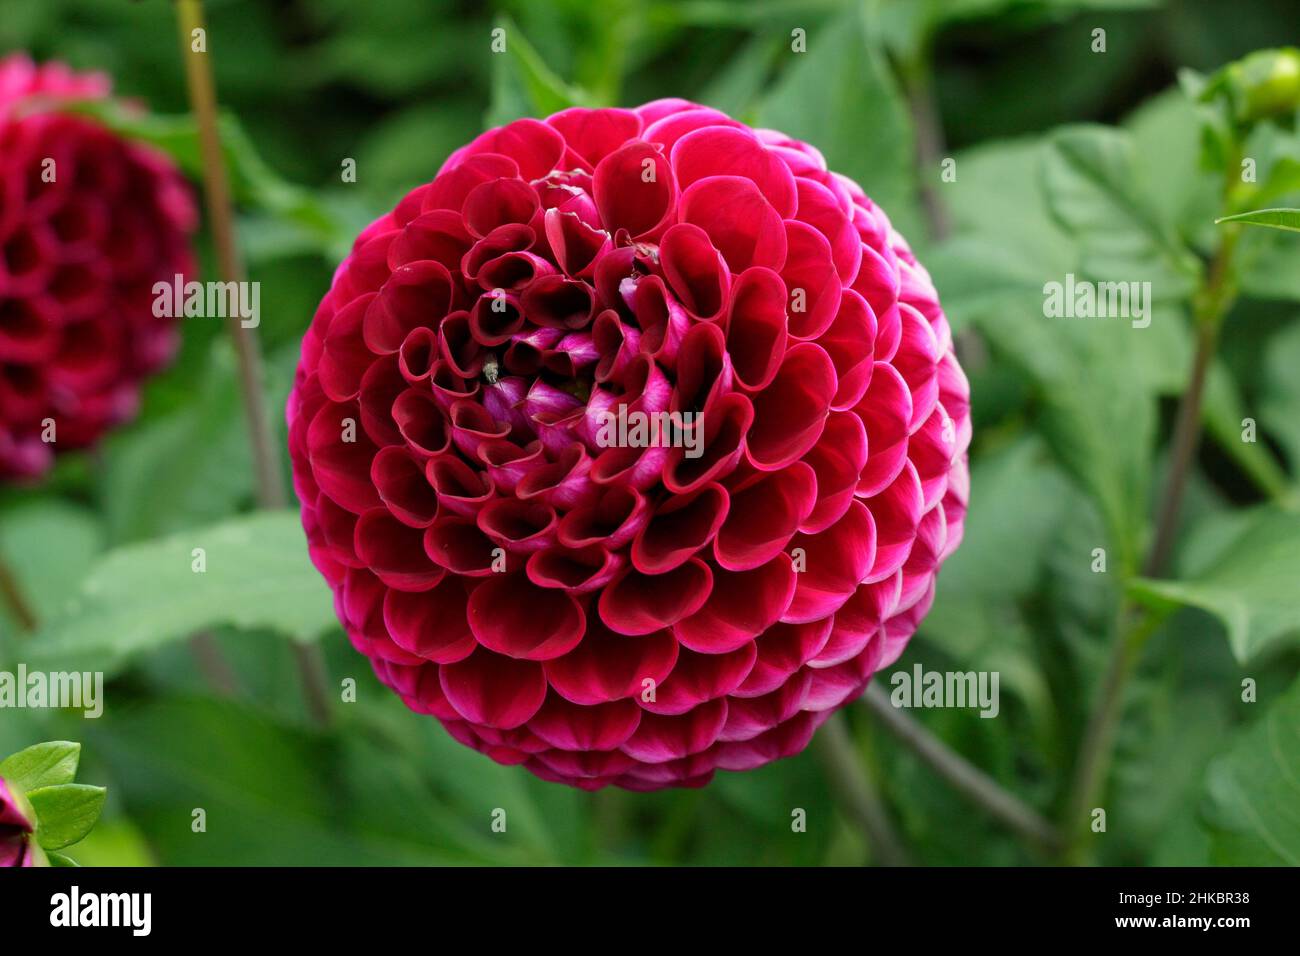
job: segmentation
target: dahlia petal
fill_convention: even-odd
[[[642,635],[668,627],[697,612],[707,599],[712,583],[710,568],[696,557],[664,574],[650,575],[628,567],[601,593],[598,606],[601,619],[614,631],[628,635]]]
[[[816,477],[817,503],[800,526],[800,531],[811,534],[820,532],[838,520],[848,508],[857,489],[858,480],[868,456],[867,434],[860,418],[848,412],[832,412],[818,441],[803,460],[812,467]]]
[[[357,521],[354,534],[356,553],[385,585],[403,591],[429,591],[444,578],[445,569],[430,561],[423,545],[424,536],[422,532],[401,523],[384,508],[374,508],[363,513]]]
[[[862,497],[871,497],[878,493],[895,479],[907,460],[908,432],[912,415],[911,393],[901,375],[889,363],[877,362],[867,392],[853,411],[862,419],[867,435],[868,459],[859,480],[857,494]]]
[[[679,647],[669,631],[661,630],[632,638],[612,632],[594,615],[589,615],[589,627],[580,644],[565,656],[545,661],[546,680],[561,695],[574,704],[593,705],[638,696],[647,688],[656,686],[666,679],[678,659]]]
[[[553,747],[568,751],[611,751],[627,741],[639,726],[643,711],[632,701],[627,699],[586,706],[571,703],[558,694],[550,694],[542,708],[528,723],[527,728]]]
[[[610,234],[624,228],[634,240],[654,233],[672,214],[677,197],[677,181],[668,159],[659,148],[646,141],[632,141],[604,157],[596,167],[593,177],[593,194],[605,230]]]
[[[815,444],[823,429],[837,385],[833,364],[822,347],[811,343],[800,343],[788,350],[775,377],[769,385],[753,397],[754,421],[746,438],[750,462],[762,470],[777,470],[797,460]]]
[[[514,659],[479,648],[465,660],[438,667],[439,682],[448,702],[467,721],[493,728],[508,729],[523,726],[540,710],[546,697],[547,685],[542,666],[534,661]]]
[[[786,221],[785,226],[787,241],[787,254],[781,275],[790,296],[789,334],[795,338],[810,340],[819,338],[834,321],[840,305],[842,286],[832,258],[831,247],[826,238],[812,226],[796,221]]]
[[[821,619],[839,609],[854,592],[873,564],[876,552],[876,532],[871,513],[856,499],[840,520],[818,535],[797,535],[792,541],[792,549],[802,549],[807,566],[797,576],[795,594],[782,620],[796,624]]]
[[[720,566],[733,571],[744,571],[764,565],[782,551],[815,506],[817,490],[815,472],[804,462],[795,462],[783,469],[763,475],[751,484],[732,490],[728,515],[715,540],[714,556]]]
[[[392,639],[398,646],[419,657],[438,664],[449,664],[467,658],[478,645],[468,623],[467,610],[469,591],[462,580],[447,576],[430,592],[418,594],[389,589],[383,601],[383,621]]]
[[[712,540],[725,520],[729,505],[729,497],[725,488],[715,482],[707,484],[690,493],[677,495],[658,507],[633,540],[631,548],[631,562],[636,569],[646,575],[661,575],[680,567]]]
[[[709,176],[722,175],[744,176],[754,183],[780,217],[787,219],[794,216],[797,206],[795,178],[786,164],[763,145],[753,133],[745,129],[723,126],[709,126],[696,129],[680,137],[672,147],[671,159],[680,187],[684,190],[694,183]]]
[[[562,656],[575,647],[584,635],[585,617],[581,604],[572,596],[555,589],[538,587],[521,574],[492,576],[477,585],[469,599],[467,610],[469,625],[480,646],[511,658],[536,661],[550,660]]]
[[[714,743],[726,722],[727,702],[724,697],[704,703],[683,715],[666,716],[650,713],[643,714],[637,731],[618,749],[641,762],[651,764],[664,762],[704,751]]]
[[[659,256],[665,279],[685,309],[695,317],[705,321],[715,320],[727,304],[732,279],[725,262],[703,229],[688,223],[678,223],[665,230],[659,245]]]
[[[713,570],[713,586],[708,599],[697,613],[674,625],[674,634],[685,648],[705,654],[725,654],[746,644],[778,622],[787,609],[794,595],[796,577],[789,555],[781,554],[766,564],[748,571],[735,572],[719,569]]]
[[[644,690],[639,698],[639,706],[647,712],[662,716],[687,714],[706,702],[725,697],[733,692],[744,680],[753,666],[757,653],[752,642],[747,642],[726,653],[698,653],[684,648],[680,651],[672,672],[656,686]]]
[[[743,683],[733,693],[733,697],[740,698],[760,697],[774,692],[795,676],[806,663],[817,655],[827,642],[832,628],[833,618],[829,617],[822,620],[800,624],[779,623],[763,632],[755,641],[757,656],[753,667]]]
[[[739,273],[752,266],[762,266],[779,271],[785,264],[787,252],[786,233],[780,216],[751,181],[737,176],[722,175],[708,177],[695,182],[683,192],[680,203],[681,221],[699,226],[718,250],[733,273]]]
[[[757,391],[770,385],[779,369],[787,347],[787,305],[789,300],[785,284],[779,275],[770,269],[756,267],[745,270],[736,280],[728,308],[726,346],[733,365],[737,382],[746,390]]]
[[[425,476],[424,461],[403,447],[394,445],[380,449],[371,463],[371,479],[382,502],[397,519],[410,527],[422,529],[432,524],[438,509],[438,495]]]

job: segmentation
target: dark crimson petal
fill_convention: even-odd
[[[440,515],[425,533],[424,546],[427,555],[439,565],[456,574],[473,577],[486,576],[508,567],[504,553],[481,531],[474,519],[453,514]]]
[[[542,708],[528,723],[528,728],[553,747],[573,751],[607,751],[619,747],[634,733],[640,722],[642,711],[635,703],[627,699],[586,706],[571,703],[558,694],[550,694]]]
[[[726,721],[727,703],[725,697],[707,702],[682,715],[665,716],[649,713],[644,714],[637,730],[619,749],[643,763],[660,763],[706,750],[717,738]]]
[[[356,553],[388,587],[404,591],[426,591],[432,589],[444,578],[444,569],[430,561],[423,545],[424,533],[399,522],[385,508],[375,508],[363,513],[357,522],[354,534]]]
[[[826,427],[816,445],[809,451],[804,460],[816,473],[817,502],[812,511],[801,524],[800,530],[806,533],[818,533],[837,521],[848,508],[857,489],[858,478],[868,458],[868,446],[865,428],[857,416],[847,412],[832,412],[827,421]]]
[[[709,483],[690,493],[675,496],[657,509],[632,542],[631,559],[635,569],[648,575],[661,575],[681,566],[714,538],[726,517],[729,505],[729,497],[725,489],[717,483]]]
[[[574,597],[556,589],[538,587],[521,574],[493,575],[477,585],[470,597],[467,610],[469,625],[476,639],[483,647],[511,658],[538,661],[550,660],[564,655],[582,640],[585,627],[585,617],[582,607]]]
[[[514,659],[479,648],[465,660],[439,667],[439,680],[448,702],[465,720],[492,728],[508,729],[524,725],[541,709],[547,693],[547,685],[542,666],[534,661]]]
[[[787,352],[773,381],[765,388],[753,396],[754,420],[747,438],[750,462],[764,470],[776,470],[798,459],[814,445],[822,431],[837,384],[833,365],[823,348],[810,343],[799,343]]]
[[[729,570],[744,571],[765,564],[782,551],[815,506],[817,490],[815,472],[804,462],[795,462],[783,469],[763,476],[752,483],[732,491],[729,513],[714,542],[714,554],[718,563]]]
[[[593,177],[594,198],[605,230],[611,234],[623,228],[635,239],[651,234],[671,217],[677,197],[676,177],[666,156],[660,149],[645,141],[632,141],[600,160]]]
[[[726,325],[726,346],[734,368],[737,382],[745,389],[755,391],[767,387],[776,376],[787,348],[787,308],[789,300],[784,282],[777,273],[765,268],[749,268],[739,276],[733,288]]]
[[[789,334],[793,337],[803,339],[817,339],[833,322],[839,309],[842,291],[839,277],[831,258],[831,249],[825,237],[813,227],[800,222],[788,221],[785,225],[788,249],[781,275],[790,296]]]
[[[855,591],[874,563],[876,552],[876,530],[870,512],[856,499],[842,518],[819,535],[798,535],[791,541],[791,553],[798,563],[801,557],[805,566],[796,577],[797,585],[793,599],[782,619],[796,624],[820,619],[835,612]]]
[[[786,164],[762,144],[752,132],[732,127],[712,126],[698,129],[684,135],[672,147],[671,160],[682,190],[705,177],[721,175],[742,176],[754,183],[780,217],[787,219],[794,216],[797,206],[795,178]]]
[[[786,264],[787,238],[781,218],[751,181],[737,176],[720,175],[699,180],[683,192],[680,204],[681,221],[699,225],[722,255],[733,273],[738,273],[752,266],[764,266],[778,271]]]
[[[727,304],[732,279],[725,262],[702,228],[688,223],[680,223],[667,228],[660,241],[659,256],[664,275],[674,293],[688,312],[698,318],[708,321],[718,318]]]
[[[646,690],[661,683],[673,669],[678,657],[678,645],[668,630],[659,630],[642,636],[630,637],[610,631],[592,614],[587,632],[578,646],[565,656],[545,661],[546,679],[558,693],[575,704],[590,705],[639,696]]]
[[[640,132],[642,125],[641,117],[629,110],[608,108],[602,109],[589,109],[574,107],[549,116],[546,122],[560,132],[569,148],[594,168],[604,158]]]
[[[394,643],[420,658],[440,664],[454,663],[469,656],[477,645],[467,617],[469,591],[462,580],[447,576],[430,592],[415,594],[394,590],[388,590],[383,605],[383,620]]]
[[[738,572],[716,569],[713,573],[713,587],[708,599],[700,611],[674,626],[674,633],[683,646],[704,654],[724,654],[749,643],[779,620],[787,609],[794,593],[796,576],[788,554],[778,554],[773,560],[753,570]]]
[[[402,523],[415,528],[424,528],[432,524],[438,509],[438,496],[425,476],[424,462],[404,447],[393,445],[380,449],[371,463],[371,477],[380,498],[391,513]]]
[[[707,599],[712,583],[712,575],[709,567],[697,558],[693,558],[662,575],[647,575],[633,568],[626,569],[599,596],[599,615],[609,628],[621,634],[634,635],[647,634],[672,625],[698,611]]]

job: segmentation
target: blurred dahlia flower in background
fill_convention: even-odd
[[[76,73],[59,63],[38,66],[21,54],[0,60],[0,479],[37,478],[51,466],[55,452],[92,445],[109,429],[134,415],[142,379],[169,361],[178,340],[174,319],[153,316],[153,283],[192,271],[188,238],[197,218],[188,188],[169,159],[147,147],[127,141],[85,117],[59,111],[60,105],[108,97],[110,81],[100,73]]]
[[[358,237],[307,331],[287,412],[294,476],[313,560],[334,590],[338,613],[352,642],[411,709],[436,716],[456,739],[502,763],[522,764],[540,777],[590,789],[612,784],[636,790],[704,785],[716,769],[745,770],[800,751],[834,710],[860,696],[872,674],[896,659],[932,602],[938,566],[960,543],[967,498],[968,391],[933,284],[886,216],[855,183],[828,170],[816,148],[679,99],[629,109],[572,110],[491,130],[451,156],[433,181],[416,189]],[[609,415],[682,413],[675,446],[601,440]]]

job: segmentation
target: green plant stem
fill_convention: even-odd
[[[864,697],[865,703],[880,721],[928,766],[960,793],[1037,848],[1047,851],[1055,850],[1060,844],[1059,834],[1047,819],[947,746],[924,727],[891,703],[888,694],[879,684],[872,682]]]
[[[1183,495],[1200,439],[1202,406],[1209,369],[1213,361],[1223,320],[1235,296],[1233,262],[1241,227],[1230,224],[1225,227],[1201,285],[1194,296],[1192,308],[1196,347],[1188,384],[1179,401],[1171,443],[1169,463],[1162,491],[1153,542],[1142,570],[1147,577],[1158,577],[1165,573],[1177,535]],[[1085,857],[1080,840],[1086,835],[1085,816],[1098,799],[1111,762],[1125,688],[1138,660],[1142,647],[1163,618],[1151,612],[1139,612],[1126,601],[1121,606],[1103,680],[1082,741],[1062,829],[1066,833],[1065,860],[1076,863]],[[1227,164],[1224,188],[1225,207],[1238,164],[1234,159]]]
[[[1062,847],[1064,863],[1080,864],[1087,858],[1081,839],[1088,833],[1086,824],[1110,765],[1121,712],[1123,692],[1147,640],[1163,619],[1151,613],[1143,613],[1124,601],[1118,616],[1116,635],[1099,690],[1098,699],[1086,729],[1077,759],[1074,777],[1062,826],[1064,837]]]
[[[895,829],[867,767],[857,751],[843,714],[836,713],[826,722],[815,737],[816,747],[839,803],[851,820],[860,826],[866,835],[870,850],[876,862],[888,866],[910,865],[909,857]]]
[[[216,90],[208,52],[194,52],[191,42],[196,30],[207,34],[202,0],[177,0],[178,23],[190,105],[198,130],[207,208],[219,274],[224,282],[241,282],[245,280],[243,263],[238,250],[230,188],[223,157],[218,123]],[[263,376],[261,352],[256,334],[235,315],[225,319],[237,353],[242,401],[251,444],[259,506],[268,509],[281,509],[287,504],[269,412],[262,388]],[[312,717],[318,723],[327,723],[331,705],[324,662],[317,646],[294,641],[294,656]]]
[[[15,573],[3,556],[0,556],[0,599],[9,610],[20,632],[29,634],[35,631],[38,625],[38,619]]]

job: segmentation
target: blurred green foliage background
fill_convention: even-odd
[[[1188,312],[1200,261],[1217,243],[1218,176],[1202,167],[1197,108],[1177,86],[1180,67],[1206,73],[1254,49],[1297,42],[1295,3],[1119,0],[748,0],[524,0],[491,4],[421,0],[210,0],[209,43],[223,107],[243,127],[232,148],[250,276],[260,282],[270,402],[282,409],[302,334],[350,237],[487,124],[560,108],[686,96],[811,141],[882,204],[933,273],[973,385],[973,490],[966,542],[940,575],[936,607],[896,667],[1000,671],[1003,709],[995,721],[961,709],[914,713],[933,733],[1046,815],[1059,817],[1124,586],[1149,540],[1173,411],[1192,358]],[[149,386],[143,415],[93,454],[68,457],[41,488],[0,490],[0,543],[47,626],[28,639],[0,618],[0,659],[51,668],[104,667],[111,682],[103,719],[25,711],[0,712],[0,755],[55,736],[83,742],[81,781],[109,785],[109,809],[90,838],[70,852],[83,864],[345,864],[526,863],[856,864],[876,859],[859,829],[836,803],[815,750],[752,773],[724,774],[702,792],[581,794],[496,765],[452,742],[432,719],[408,713],[346,645],[291,522],[254,515],[251,473],[231,350],[218,323],[190,322],[179,362]],[[1185,507],[1173,585],[1152,585],[1141,599],[1175,609],[1152,639],[1126,695],[1115,763],[1105,791],[1108,832],[1090,837],[1090,857],[1110,864],[1300,863],[1300,684],[1300,516],[1300,239],[1262,229],[1242,238],[1239,289],[1207,393],[1204,440]],[[0,54],[17,50],[112,74],[119,95],[142,99],[165,118],[186,112],[175,12],[166,0],[6,0],[0,20]],[[1044,859],[957,795],[856,706],[853,738],[914,861],[932,864],[1022,865]],[[1071,273],[1153,281],[1159,298],[1152,327],[1044,319],[1041,286]],[[321,638],[333,684],[355,677],[358,702],[338,705],[328,732],[308,725],[285,633]],[[235,569],[207,597],[183,603],[163,567],[212,525]],[[1278,205],[1296,205],[1296,134],[1270,125],[1250,141],[1262,184],[1277,171]],[[184,639],[197,629],[213,632],[237,673],[233,698],[212,693]],[[140,128],[194,167],[184,119]],[[508,54],[489,52],[492,27],[507,29]],[[1259,442],[1240,440],[1244,417],[1259,421]],[[1111,556],[1106,575],[1090,570],[1097,546]],[[510,814],[507,834],[489,828],[496,807]],[[191,832],[193,808],[207,810],[207,833]],[[955,157],[956,182],[942,182],[939,161]],[[807,54],[791,52],[793,29],[807,31]],[[793,809],[807,810],[807,833],[791,831]],[[1242,702],[1242,679],[1256,681],[1258,702]],[[341,181],[343,159],[356,159],[357,182]],[[1092,51],[1094,29],[1106,30],[1106,52]]]

